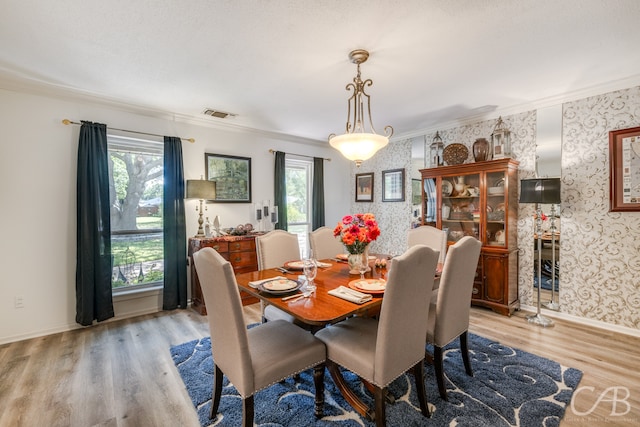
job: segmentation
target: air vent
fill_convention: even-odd
[[[203,114],[211,116],[217,118],[224,119],[230,117],[235,117],[237,114],[230,113],[213,109],[208,108],[203,111]]]

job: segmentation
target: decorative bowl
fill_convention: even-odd
[[[464,163],[468,157],[469,152],[467,147],[463,144],[459,143],[455,143],[449,145],[444,148],[443,153],[443,158],[447,163],[449,165],[458,165]]]

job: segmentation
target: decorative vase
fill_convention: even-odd
[[[369,251],[367,246],[362,253],[358,253],[354,254],[350,253],[349,254],[347,259],[349,267],[349,274],[359,275],[360,273],[359,267],[361,259],[367,266],[366,272],[372,271],[369,265]]]
[[[474,161],[478,162],[490,160],[490,145],[487,139],[483,138],[478,138],[473,144],[473,149]]]

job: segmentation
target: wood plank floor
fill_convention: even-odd
[[[178,310],[107,323],[92,327],[0,346],[0,426],[78,426],[199,426],[195,411],[169,354],[169,346],[209,335],[207,319],[190,310]],[[529,325],[523,318],[526,313],[518,312],[509,319],[485,309],[473,308],[471,319],[471,332],[557,361],[564,365],[582,370],[584,375],[574,402],[575,411],[569,407],[560,426],[604,425],[611,426],[640,426],[640,339],[559,320],[554,328],[544,329]],[[259,321],[259,305],[245,307],[246,323]],[[426,369],[427,375],[433,376],[432,370]]]

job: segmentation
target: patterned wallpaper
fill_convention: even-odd
[[[636,329],[640,328],[640,224],[640,212],[609,213],[609,176],[608,131],[640,126],[640,86],[567,103],[563,107],[562,196],[560,227],[562,234],[560,249],[560,311],[571,315]],[[392,143],[358,169],[352,168],[352,188],[355,173],[374,171],[374,203],[351,203],[352,212],[373,212],[379,219],[383,234],[372,246],[372,251],[399,254],[406,250],[407,233],[411,222],[411,206],[408,197],[406,202],[381,203],[381,170],[405,167],[407,171],[406,192],[410,195],[411,140]],[[536,110],[503,117],[505,123],[512,133],[512,157],[519,161],[519,179],[535,177]],[[524,205],[520,206],[518,225],[519,259],[519,295],[522,305],[535,305],[533,285],[534,246],[523,242],[533,242],[533,225],[534,205]],[[471,150],[467,162],[473,162],[471,147],[476,138],[490,136],[496,121],[490,120],[439,131],[445,145],[457,142],[464,144]],[[432,141],[435,133],[426,135],[426,141]],[[355,199],[354,187],[351,200]]]
[[[567,103],[563,107],[562,200],[562,232],[560,276],[560,301],[561,311],[577,316],[632,328],[640,329],[640,212],[609,212],[609,170],[608,131],[640,126],[640,86]]]
[[[370,245],[370,252],[399,255],[407,249],[407,233],[410,228],[412,216],[411,193],[411,139],[391,143],[381,150],[372,158],[363,162],[359,169],[352,165],[351,196],[351,213],[361,213],[370,212],[375,215],[381,229],[381,235]],[[405,202],[382,202],[382,171],[405,168]],[[355,174],[374,172],[374,194],[373,203],[355,202]]]

